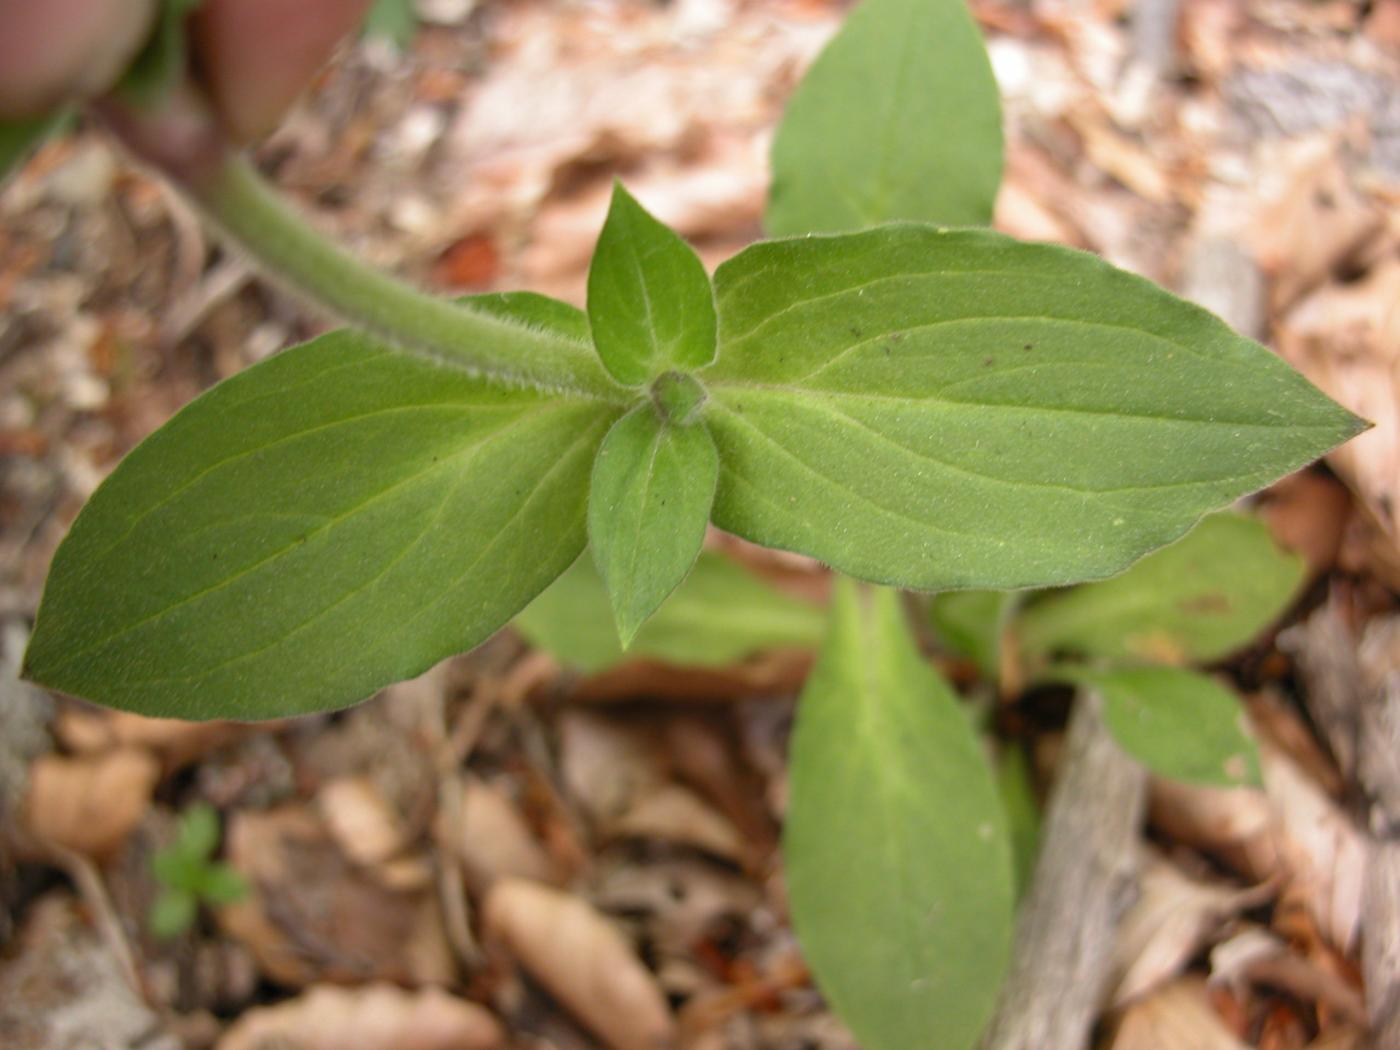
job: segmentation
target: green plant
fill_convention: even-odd
[[[174,939],[189,930],[195,921],[200,905],[218,906],[236,902],[246,896],[249,888],[241,875],[228,865],[212,859],[220,838],[220,823],[216,812],[209,804],[199,803],[188,808],[180,817],[175,840],[152,857],[152,872],[160,888],[148,917],[149,929],[154,936],[163,940]]]
[[[1255,745],[1244,729],[1237,699],[1212,679],[1189,667],[1218,661],[1255,639],[1295,600],[1306,576],[1302,559],[1278,548],[1263,523],[1238,513],[1222,513],[1205,518],[1186,538],[1147,557],[1116,578],[1044,594],[967,591],[936,596],[932,610],[933,625],[952,648],[974,660],[989,679],[999,678],[1002,653],[1017,662],[1016,677],[1038,682],[1066,682],[1096,689],[1102,696],[1108,729],[1125,751],[1161,776],[1208,786],[1226,787],[1259,784],[1259,762]]]
[[[24,669],[35,681],[122,708],[175,718],[269,718],[342,707],[478,643],[512,618],[591,548],[623,641],[646,639],[648,619],[693,570],[708,522],[758,543],[803,552],[861,580],[920,590],[1050,587],[1109,577],[1186,533],[1198,519],[1346,441],[1364,426],[1273,355],[1202,310],[1080,251],[1015,241],[986,230],[1000,175],[1000,122],[988,60],[960,0],[865,0],[804,82],[775,145],[771,230],[794,237],[755,244],[708,276],[690,248],[618,187],[590,272],[587,312],[528,292],[437,301],[366,269],[307,230],[233,153],[171,172],[213,220],[279,277],[356,324],[260,363],[199,398],[134,451],[93,496],[55,558]],[[971,722],[918,654],[893,592],[840,584],[819,662],[798,706],[786,851],[795,925],[822,988],[869,1048],[968,1047],[987,1018],[1009,947],[1014,882],[1006,816]],[[1075,670],[1129,707],[1162,681]],[[1012,608],[1003,597],[969,598],[1000,623]]]

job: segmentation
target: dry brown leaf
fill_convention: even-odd
[[[93,757],[65,758],[52,755],[42,756],[32,765],[23,816],[30,832],[39,840],[56,844],[94,858],[104,858],[120,846],[148,810],[160,773],[160,764],[146,751],[133,748],[123,748]]]
[[[1008,180],[1001,184],[995,207],[994,227],[998,230],[1023,240],[1064,244],[1077,247],[1081,246],[1081,240],[1072,228],[1049,207],[1036,198],[1029,188],[1017,182]]]
[[[1388,536],[1390,558],[1379,563],[1391,585],[1400,584],[1400,486],[1400,258],[1391,260],[1357,283],[1327,285],[1298,304],[1280,322],[1277,338],[1280,353],[1319,387],[1348,408],[1377,425],[1335,452],[1328,459],[1360,496],[1366,510]]]
[[[593,882],[597,887],[593,897],[599,906],[618,913],[648,916],[648,930],[659,951],[692,957],[695,944],[730,919],[752,919],[757,909],[764,906],[761,891],[754,883],[729,872],[720,866],[694,858],[680,857],[640,865],[633,863],[606,864]]]
[[[1173,186],[1158,156],[1113,128],[1097,107],[1086,107],[1069,113],[1069,123],[1082,137],[1085,152],[1091,163],[1145,200],[1158,204],[1169,204],[1174,198]]]
[[[526,970],[613,1050],[663,1050],[674,1045],[674,1022],[656,979],[638,958],[631,944],[609,920],[580,898],[546,886],[519,879],[504,879],[492,886],[483,908],[488,934],[505,945]]]
[[[1151,817],[1157,827],[1180,842],[1211,853],[1252,881],[1261,882],[1278,877],[1302,894],[1330,942],[1345,951],[1353,945],[1359,919],[1365,868],[1365,842],[1346,815],[1297,764],[1273,746],[1262,747],[1265,794],[1249,789],[1211,789],[1155,780],[1152,786]]]
[[[720,809],[742,834],[754,859],[766,857],[776,848],[777,831],[762,800],[763,780],[738,754],[738,744],[727,724],[699,713],[684,713],[666,720],[663,730],[663,738],[671,765],[678,777],[697,788]]]
[[[1284,547],[1301,554],[1313,576],[1325,573],[1336,565],[1351,515],[1352,505],[1348,491],[1330,475],[1314,471],[1304,471],[1289,476],[1268,489],[1260,511],[1276,540]]]
[[[1366,1031],[1362,1028],[1350,1026],[1339,1026],[1321,1035],[1308,1046],[1307,1050],[1360,1050],[1365,1044]]]
[[[216,1050],[434,1050],[495,1050],[505,1044],[503,1029],[486,1008],[432,988],[413,993],[388,985],[370,985],[352,989],[318,986],[289,1001],[245,1012],[218,1042]]]
[[[746,864],[748,851],[744,840],[732,823],[692,791],[677,784],[663,784],[641,795],[634,804],[608,825],[607,832],[614,836],[653,839],[691,846],[739,865]]]
[[[1277,840],[1294,889],[1302,893],[1324,934],[1335,947],[1350,952],[1358,932],[1367,866],[1367,843],[1341,808],[1289,758],[1270,746],[1263,746],[1261,752],[1266,789],[1277,827]]]
[[[244,943],[270,978],[287,985],[304,986],[327,980],[346,981],[386,980],[414,984],[448,984],[456,974],[436,895],[423,890],[397,891],[352,865],[335,843],[324,823],[307,807],[287,806],[265,812],[237,812],[227,829],[228,860],[254,888],[249,897],[219,910],[219,920],[230,935]]]
[[[93,933],[75,902],[66,896],[49,895],[32,906],[17,942],[18,951],[0,969],[0,1040],[7,1050],[58,1050],[62,1048],[94,1047],[104,1050],[179,1050],[182,1042],[166,1033],[160,1019],[126,981],[121,966]]]
[[[1154,779],[1151,783],[1149,799],[1150,820],[1155,827],[1174,840],[1217,857],[1231,868],[1253,882],[1262,882],[1281,874],[1281,859],[1275,838],[1274,821],[1268,798],[1259,790],[1247,788],[1227,789],[1196,786],[1163,779]]]
[[[150,718],[124,711],[105,710],[84,706],[70,706],[61,711],[55,726],[56,735],[72,752],[87,753],[109,750],[118,747],[140,747],[159,755],[166,773],[179,769],[248,733],[248,726],[227,722],[196,722]]]
[[[1360,252],[1385,230],[1385,212],[1358,190],[1342,159],[1342,143],[1336,135],[1320,135],[1287,142],[1266,150],[1259,162],[1259,170],[1271,173],[1270,183],[1262,190],[1264,198],[1255,215],[1250,241],[1261,269],[1273,279],[1273,301],[1285,306],[1324,282],[1342,263]]]
[[[1237,1039],[1210,1005],[1204,983],[1197,978],[1185,978],[1164,988],[1149,998],[1131,1006],[1122,1018],[1109,1045],[1109,1050],[1247,1050],[1246,1044]]]
[[[1109,1000],[1115,1008],[1140,997],[1180,974],[1197,951],[1220,926],[1244,910],[1268,899],[1275,892],[1268,886],[1240,890],[1234,887],[1190,878],[1154,851],[1148,850],[1144,855],[1138,898],[1118,928],[1114,965],[1116,986]]]
[[[448,800],[439,813],[434,831],[441,846],[454,853],[461,861],[473,884],[483,890],[498,879],[512,876],[545,883],[558,883],[562,875],[507,794],[496,786],[473,777],[447,785]]]
[[[1274,935],[1254,926],[1241,931],[1211,950],[1211,981],[1223,983],[1242,996],[1250,985],[1261,985],[1286,991],[1304,1002],[1324,1005],[1346,1021],[1359,1024],[1365,1021],[1365,1009],[1360,993],[1342,979],[1319,966]]]
[[[371,868],[385,863],[402,851],[408,844],[408,836],[400,816],[380,792],[373,781],[366,777],[342,777],[325,783],[317,794],[316,801],[320,814],[331,836],[347,858],[361,867]]]
[[[558,722],[561,773],[568,792],[600,827],[608,827],[642,798],[665,782],[665,763],[653,735],[634,722],[583,709],[570,709],[563,712]]]

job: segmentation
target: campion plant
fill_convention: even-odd
[[[1018,241],[987,230],[1001,173],[1001,117],[987,56],[962,0],[864,0],[801,84],[775,140],[767,239],[707,273],[692,249],[618,186],[588,274],[587,311],[527,292],[438,300],[366,268],[307,229],[231,149],[195,170],[167,169],[207,218],[272,274],[352,325],[261,362],[200,396],[130,454],[95,493],[55,556],[24,667],[32,681],[117,708],[177,719],[271,719],[344,707],[482,642],[584,556],[596,563],[625,645],[694,568],[709,524],[760,544],[808,554],[854,580],[923,591],[1049,587],[1109,577],[1186,533],[1199,519],[1318,457],[1365,427],[1266,349],[1149,282],[1077,250]],[[794,926],[823,992],[870,1050],[971,1047],[987,1020],[1009,952],[1014,889],[1007,817],[974,729],[949,688],[920,656],[894,591],[838,580],[822,653],[799,702],[785,848]],[[150,159],[162,159],[129,113],[185,76],[180,27],[187,0],[172,0],[113,123]],[[0,136],[9,156],[44,130],[40,122]],[[1128,695],[1150,683],[1108,683]]]

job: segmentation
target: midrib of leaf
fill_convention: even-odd
[[[654,313],[647,276],[639,253],[634,249],[629,252],[642,296],[646,321],[646,329],[651,344],[650,365],[662,354],[654,318]]]
[[[432,523],[401,550],[373,579],[361,584],[291,628],[269,643],[211,666],[207,666],[190,675],[143,679],[141,684],[151,686],[193,681],[258,656],[287,643],[299,633],[311,627],[318,621],[377,582],[414,549],[431,528],[450,499],[450,493],[434,514]],[[532,488],[529,493],[480,553],[437,596],[400,624],[388,637],[398,637],[444,600],[496,549],[502,538],[573,454],[592,435],[590,429],[582,432]],[[469,451],[482,452],[487,443],[483,442]],[[459,477],[452,490],[453,494],[458,490],[462,481]]]
[[[882,698],[898,691],[898,687],[886,687],[875,665],[881,639],[875,637],[874,617],[867,614],[858,617],[864,644],[864,654],[856,656],[868,691],[860,696],[861,725],[868,738],[878,741],[878,729],[874,724],[878,714],[874,709]],[[888,862],[896,872],[906,915],[917,915],[919,902],[910,881],[911,868],[905,843],[910,838],[906,829],[896,826],[892,819],[893,805],[876,804],[880,822],[885,827],[884,841],[886,845]],[[881,795],[911,794],[905,784],[896,784],[896,771],[905,779],[908,774],[897,760],[883,763],[873,763],[867,767],[871,779],[881,784]],[[906,939],[906,962],[911,972],[927,973],[931,970],[924,952],[920,950],[924,940]],[[918,736],[910,734],[904,738],[913,741]]]
[[[50,674],[56,674],[69,667],[91,652],[101,648],[122,637],[183,607],[221,590],[311,541],[317,535],[356,516],[386,497],[433,474],[456,465],[464,458],[468,460],[483,452],[498,439],[508,435],[521,424],[531,420],[545,409],[557,410],[559,405],[546,403],[533,410],[524,412],[502,428],[481,436],[479,440],[440,459],[424,469],[398,481],[341,513],[327,518],[323,524],[235,573],[142,618],[105,637],[66,655],[63,660],[53,665]],[[425,531],[396,556],[384,571],[388,570],[414,547]],[[325,428],[315,427],[292,436],[301,437]],[[188,679],[147,679],[147,684]],[[213,668],[204,668],[196,678],[219,669],[219,665]],[[327,608],[313,616],[312,621],[331,609]],[[383,412],[368,413],[355,419],[382,414]],[[304,623],[292,629],[293,633],[304,627]],[[558,466],[557,462],[546,477],[550,476]],[[280,444],[284,438],[264,448]],[[342,597],[330,607],[340,604]],[[402,409],[416,406],[397,406]],[[353,418],[337,422],[351,422]],[[231,457],[227,462],[240,457]]]
[[[891,177],[894,166],[892,160],[898,136],[894,133],[897,126],[897,116],[910,94],[907,86],[917,34],[911,29],[902,34],[901,52],[895,90],[885,106],[881,132],[882,142],[881,156],[876,172],[876,187],[872,197],[876,203],[863,216],[863,225],[868,226],[904,217],[890,213]]]
[[[1136,492],[1160,491],[1234,482],[1261,476],[1263,472],[1256,471],[1243,474],[1102,489],[1084,488],[1061,483],[1003,478],[939,459],[927,453],[911,449],[829,404],[825,400],[837,400],[840,395],[826,394],[815,396],[805,391],[780,387],[761,387],[756,384],[747,384],[756,389],[768,389],[801,397],[802,403],[826,412],[837,420],[850,423],[904,454],[966,477],[1012,488],[1025,488],[1064,492],[1087,500]],[[792,450],[717,398],[713,405],[815,474],[879,509],[886,509],[806,463]],[[952,405],[975,408],[1028,407],[960,402],[946,402]],[[882,400],[873,395],[843,395],[856,400]],[[1123,416],[1130,419],[1158,420],[1162,417],[1144,416]],[[884,400],[914,401],[935,399],[888,399]],[[1168,422],[1197,422],[1171,418]],[[1090,414],[1119,415],[1114,413],[1086,413]],[[1260,424],[1251,424],[1255,427],[1266,427]]]
[[[899,452],[955,473],[978,480],[1018,488],[1029,488],[1063,492],[1087,498],[1115,495],[1134,492],[1158,491],[1243,480],[1257,476],[1258,471],[1245,474],[1144,485],[1122,486],[1116,488],[1096,489],[1042,481],[1016,480],[1002,478],[940,459],[926,452],[915,450],[876,430],[863,421],[817,399],[813,399],[813,404],[827,412],[836,419],[847,422]],[[1133,416],[1128,418],[1157,418]]]
[[[627,592],[635,592],[636,568],[637,559],[642,548],[641,537],[646,521],[646,508],[649,504],[651,491],[655,475],[656,461],[663,441],[668,431],[668,425],[663,422],[654,435],[646,470],[641,497],[642,512],[636,516],[630,546],[627,569]]]
[[[1022,412],[1080,416],[1095,416],[1147,422],[1192,425],[1212,425],[1263,430],[1337,430],[1336,424],[1261,423],[1249,421],[1114,411],[1105,409],[1044,405],[1026,405],[1004,402],[945,399],[934,394],[904,395],[870,393],[805,387],[781,383],[763,383],[734,380],[715,380],[710,385],[711,390],[742,389],[771,392],[797,398],[807,405],[823,400],[844,398],[862,401],[910,405],[932,403],[952,408],[991,409],[1012,412]]]

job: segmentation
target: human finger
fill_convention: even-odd
[[[204,84],[227,131],[237,141],[250,141],[270,131],[328,58],[340,40],[354,30],[363,17],[370,0],[299,0],[295,4],[280,0],[207,0],[195,17],[192,27]]]
[[[69,100],[94,95],[106,90],[119,78],[149,34],[156,0],[0,0],[0,119],[18,119],[39,116]]]

